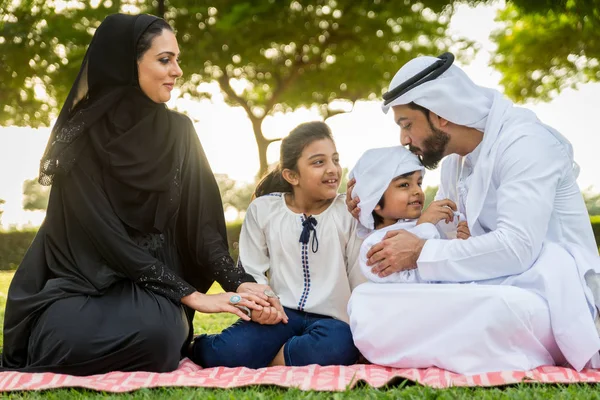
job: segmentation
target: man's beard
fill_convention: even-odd
[[[423,154],[418,156],[424,167],[430,170],[436,169],[439,163],[444,156],[445,151],[450,138],[450,136],[445,132],[433,126],[428,120],[431,131],[431,135],[423,141],[423,149],[409,145],[409,150],[414,153],[420,152]]]

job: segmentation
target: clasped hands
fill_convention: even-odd
[[[266,293],[272,292],[270,286],[264,284],[260,284],[252,282],[248,282],[240,285],[237,290],[237,293],[241,295],[246,294],[252,294],[269,303],[260,310],[252,311],[251,320],[258,323],[271,325],[279,323],[279,322],[288,323],[288,318],[278,297],[274,296],[269,297]]]
[[[237,293],[229,292],[210,295],[201,293],[197,291],[181,299],[181,303],[197,311],[204,313],[213,313],[226,312],[236,315],[246,321],[253,321],[262,324],[276,324],[280,322],[287,323],[288,319],[278,297],[270,297],[266,295],[272,289],[267,285],[250,282],[239,285]],[[231,303],[231,298],[237,294],[241,299],[234,304]],[[248,316],[239,306],[247,308],[251,310],[251,316]]]

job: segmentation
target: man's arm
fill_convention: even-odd
[[[565,152],[557,141],[546,135],[524,137],[509,146],[496,161],[494,175],[500,181],[497,191],[497,225],[494,231],[464,240],[428,240],[424,244],[416,238],[403,234],[388,239],[382,250],[388,251],[389,257],[397,257],[385,272],[408,268],[408,263],[416,261],[421,277],[426,280],[462,282],[489,279],[521,273],[529,268],[538,255],[547,231],[558,184],[563,172],[571,168],[571,164]],[[375,250],[371,255],[370,262],[377,262],[379,258]],[[402,261],[398,254],[406,254]]]
[[[497,212],[496,229],[486,234],[463,240],[453,240],[449,241],[431,240],[425,244],[418,259],[418,267],[423,279],[461,282],[489,279],[521,273],[529,268],[538,256],[545,238],[553,208],[557,187],[563,172],[571,167],[569,159],[559,143],[548,135],[524,137],[509,146],[496,161],[494,175],[499,181],[497,192]]]

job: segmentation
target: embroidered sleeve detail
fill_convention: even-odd
[[[240,263],[236,264],[230,255],[225,255],[212,262],[211,268],[214,278],[222,287],[226,291],[231,291],[235,292],[240,284],[247,282],[255,282],[254,278],[246,272]]]
[[[138,282],[142,287],[176,301],[180,301],[182,297],[189,295],[197,290],[191,286],[180,277],[165,266],[161,264],[155,264],[149,268],[139,277]]]

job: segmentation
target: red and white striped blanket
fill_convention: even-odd
[[[374,387],[381,387],[396,379],[407,379],[423,385],[438,388],[444,388],[454,386],[496,386],[527,382],[553,383],[600,382],[600,370],[586,370],[580,373],[568,368],[556,367],[541,367],[527,372],[509,371],[466,376],[435,368],[421,369],[402,369],[360,364],[349,366],[332,366],[322,367],[314,365],[303,367],[272,367],[255,370],[246,368],[219,368],[203,369],[185,358],[174,372],[166,373],[132,372],[115,372],[99,375],[81,377],[49,373],[0,372],[0,391],[42,390],[59,388],[76,387],[109,392],[128,392],[142,388],[169,387],[236,388],[253,385],[275,385],[283,387],[294,387],[303,390],[334,391],[342,391],[352,387],[361,380]]]

